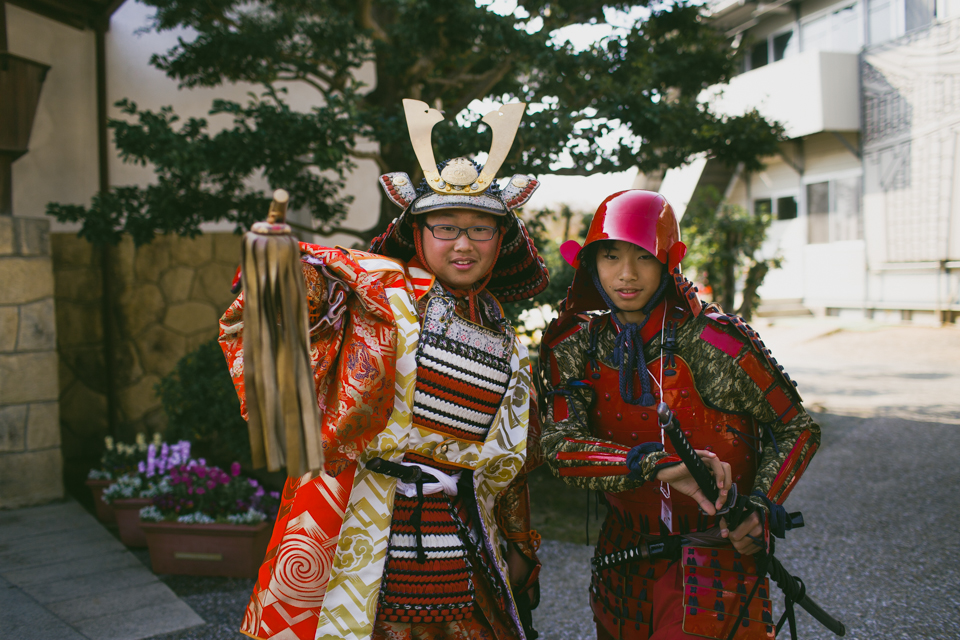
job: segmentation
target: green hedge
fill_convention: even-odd
[[[206,458],[208,463],[227,469],[233,461],[239,461],[246,470],[252,467],[247,423],[241,416],[239,401],[225,359],[217,341],[213,339],[203,344],[180,360],[173,371],[161,380],[156,389],[168,418],[168,425],[163,438],[168,441],[189,440],[192,444],[192,458]]]

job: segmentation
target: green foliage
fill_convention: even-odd
[[[780,267],[780,257],[764,258],[758,254],[772,220],[769,214],[755,215],[743,208],[723,202],[718,192],[713,188],[705,190],[689,204],[681,222],[681,232],[689,248],[683,263],[696,271],[699,279],[712,288],[714,300],[728,311],[733,310],[737,282],[744,282],[742,305],[735,312],[749,321],[759,302],[757,291],[769,269]]]
[[[584,226],[585,216],[574,213],[565,205],[559,212],[543,210],[522,216],[528,231],[549,271],[550,280],[546,289],[531,299],[505,304],[504,309],[506,315],[521,334],[525,334],[534,342],[536,329],[527,330],[518,319],[526,311],[546,305],[555,311],[560,301],[565,297],[574,275],[574,269],[563,259],[559,249],[565,240],[581,238],[581,230]],[[564,233],[557,234],[557,229],[564,229]]]
[[[271,188],[283,187],[291,192],[293,208],[308,211],[320,232],[346,231],[369,241],[396,213],[385,199],[378,223],[370,230],[338,229],[348,199],[341,194],[344,177],[358,158],[372,158],[383,171],[406,170],[417,182],[422,176],[408,140],[401,105],[402,98],[413,97],[445,109],[447,119],[433,130],[438,160],[488,149],[490,133],[471,106],[476,100],[523,101],[531,105],[500,175],[512,172],[590,174],[637,166],[645,172],[676,166],[700,151],[730,164],[742,162],[748,170],[757,168],[761,157],[774,153],[783,129],[753,112],[734,119],[718,116],[696,100],[702,89],[728,80],[736,69],[736,54],[704,16],[705,7],[682,2],[652,5],[649,18],[580,52],[555,34],[564,27],[603,23],[607,12],[648,4],[599,0],[521,0],[515,13],[500,16],[471,0],[218,0],[198,4],[192,0],[144,0],[157,9],[152,28],[161,31],[186,29],[194,34],[150,62],[184,87],[217,87],[230,82],[247,82],[259,87],[246,104],[218,99],[210,109],[211,116],[232,118],[232,125],[213,135],[205,118],[180,119],[170,108],[148,111],[127,100],[119,102],[125,117],[109,121],[124,161],[155,167],[157,183],[147,187],[123,187],[95,197],[90,207],[50,204],[47,210],[62,221],[82,222],[82,235],[97,244],[116,242],[125,231],[140,245],[159,233],[196,234],[202,221],[229,220],[243,228],[266,213],[267,194],[250,187],[251,179],[264,175]],[[302,113],[289,107],[284,87],[293,84],[315,89],[318,106]],[[376,70],[376,87],[371,90],[356,79],[363,64]],[[376,142],[378,151],[365,151],[368,141]]]
[[[167,440],[187,440],[192,444],[191,453],[192,458],[204,458],[211,464],[226,468],[238,460],[246,469],[252,465],[247,425],[240,413],[239,401],[222,352],[215,339],[202,344],[194,351],[181,358],[173,371],[162,379],[156,389],[168,418],[168,425],[165,434]]]

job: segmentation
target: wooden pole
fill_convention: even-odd
[[[104,373],[106,380],[106,392],[108,433],[115,438],[120,436],[115,382],[116,368],[114,292],[112,286],[112,251],[108,243],[99,248],[100,254],[101,282],[101,317],[103,337],[104,361]],[[95,48],[96,80],[99,189],[102,196],[110,190],[109,165],[108,111],[106,51],[105,34],[109,27],[109,16],[95,25]]]
[[[0,52],[5,52],[8,50],[7,29],[5,7],[6,3],[0,0]]]
[[[12,215],[12,164],[13,158],[4,154],[0,154],[0,215]],[[8,48],[6,14],[5,8],[7,4],[2,0],[0,0],[0,53],[7,52]]]

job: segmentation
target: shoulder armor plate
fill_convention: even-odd
[[[583,323],[587,321],[588,317],[584,314],[569,314],[561,313],[561,315],[549,325],[541,340],[541,345],[550,348],[554,347],[571,336],[583,329]]]
[[[738,358],[738,364],[750,377],[764,393],[766,399],[782,422],[786,423],[797,414],[797,406],[802,400],[795,383],[776,360],[760,338],[758,333],[741,318],[733,314],[718,313],[718,308],[707,308],[708,323],[701,333],[701,338],[733,358]],[[752,347],[744,352],[742,348],[746,341]],[[773,375],[762,364],[760,358],[765,360]]]

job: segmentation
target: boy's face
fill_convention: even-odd
[[[433,230],[423,227],[422,232],[422,247],[427,266],[443,284],[456,289],[468,289],[485,276],[491,269],[497,257],[499,230],[496,217],[489,214],[459,209],[453,209],[426,214],[423,221],[430,227],[440,227]],[[443,227],[456,227],[467,229],[480,226],[495,228],[492,239],[486,240],[471,240],[464,231],[455,239],[449,240],[439,239],[433,234],[444,235],[444,231],[454,234],[458,231]]]
[[[643,315],[635,316],[651,299],[659,286],[663,265],[649,251],[631,243],[623,241],[616,241],[601,248],[597,253],[596,264],[599,280],[609,298],[622,312],[623,320],[630,322],[642,321]]]

